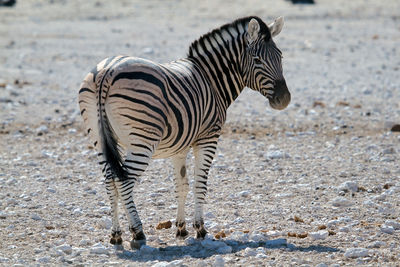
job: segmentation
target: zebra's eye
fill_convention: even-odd
[[[255,64],[259,65],[263,64],[261,60],[257,57],[254,57],[254,60]]]

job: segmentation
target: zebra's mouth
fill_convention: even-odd
[[[274,88],[265,88],[261,89],[261,94],[268,98],[270,105],[273,109],[281,110],[287,107],[289,104],[291,100],[291,95],[286,85],[286,83],[284,79],[280,80],[276,80],[274,84]]]
[[[273,109],[282,110],[286,108],[289,104],[291,100],[291,95],[288,90],[285,93],[278,95],[273,96],[275,97],[269,98],[268,97],[270,105]]]

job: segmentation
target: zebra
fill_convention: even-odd
[[[283,17],[279,17],[268,25],[255,15],[238,19],[211,31],[193,42],[190,47],[186,58],[164,64],[159,64],[145,59],[128,56],[115,56],[104,59],[84,78],[79,91],[79,103],[86,130],[98,151],[99,160],[105,179],[106,190],[111,204],[112,225],[110,244],[122,244],[122,233],[118,219],[118,200],[120,199],[126,213],[132,238],[131,249],[139,249],[147,241],[134,201],[133,190],[135,183],[145,170],[151,158],[171,158],[174,169],[174,178],[177,202],[176,237],[184,239],[188,236],[185,218],[185,203],[189,188],[186,166],[186,157],[191,148],[195,158],[194,185],[195,207],[193,225],[198,239],[202,239],[208,234],[204,226],[203,208],[206,198],[208,173],[214,157],[222,127],[226,119],[227,109],[245,87],[258,91],[268,99],[271,107],[280,110],[286,108],[291,100],[291,96],[282,73],[282,53],[277,47],[272,38],[280,33],[284,23]]]

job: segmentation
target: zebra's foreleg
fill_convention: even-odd
[[[137,180],[144,171],[148,165],[150,158],[148,155],[141,153],[133,153],[129,152],[123,166],[127,174],[127,178],[123,180],[116,180],[115,182],[117,189],[128,219],[129,225],[129,229],[132,234],[131,249],[138,249],[146,243],[146,239],[145,235],[143,231],[142,223],[139,217],[133,197],[133,189],[135,184]]]
[[[189,186],[187,177],[186,164],[186,160],[187,152],[185,152],[176,156],[172,158],[172,162],[174,167],[174,173],[176,189],[176,195],[178,203],[178,208],[176,221],[176,225],[177,229],[176,236],[177,238],[181,238],[183,239],[187,237],[188,233],[186,229],[185,212],[185,204],[187,196],[189,190]]]
[[[201,144],[193,148],[194,153],[195,157],[195,180],[194,184],[195,204],[194,220],[193,225],[197,233],[195,238],[203,238],[206,236],[207,232],[204,226],[203,211],[203,207],[205,200],[207,189],[207,181],[208,173],[212,163],[213,158],[215,154],[217,141],[215,140],[211,140]]]

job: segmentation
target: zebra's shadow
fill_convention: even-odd
[[[188,257],[195,258],[208,258],[214,255],[222,255],[233,254],[249,248],[253,248],[256,249],[252,252],[254,257],[259,253],[267,252],[268,250],[277,249],[282,249],[289,252],[296,251],[308,252],[312,251],[320,253],[327,252],[341,252],[341,250],[336,248],[319,245],[314,245],[302,247],[289,243],[283,238],[257,242],[253,241],[242,242],[237,240],[227,239],[220,241],[211,240],[206,242],[196,241],[192,242],[189,244],[168,246],[156,248],[157,247],[146,246],[138,250],[133,251],[124,249],[117,251],[116,256],[124,260],[129,260],[137,262],[160,261],[166,261],[168,262]]]

